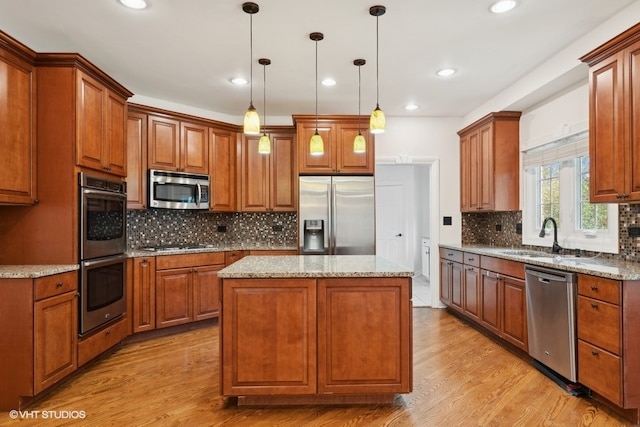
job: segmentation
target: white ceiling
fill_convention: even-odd
[[[464,116],[515,82],[528,72],[630,4],[635,0],[520,0],[517,8],[502,16],[487,12],[492,0],[399,0],[378,2],[374,0],[256,0],[261,9],[253,18],[253,100],[261,116],[263,112],[263,67],[257,63],[258,58],[268,57],[273,63],[267,67],[267,117],[315,113],[315,44],[308,38],[311,32],[323,32],[325,39],[318,43],[318,78],[333,77],[338,83],[332,87],[318,86],[318,114],[358,114],[358,71],[352,60],[362,58],[368,62],[362,68],[362,114],[369,114],[376,102],[376,18],[369,14],[369,7],[380,3],[388,8],[386,14],[379,18],[379,47],[380,105],[388,116]],[[78,52],[137,95],[152,98],[241,118],[249,103],[250,86],[236,87],[229,82],[233,76],[250,76],[249,40],[250,16],[242,11],[242,0],[147,0],[151,7],[141,11],[126,9],[116,0],[0,0],[0,29],[38,52]],[[446,79],[435,76],[435,71],[443,67],[455,67],[459,73]],[[421,107],[411,113],[403,108],[410,101]]]

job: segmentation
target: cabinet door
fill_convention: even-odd
[[[179,171],[205,174],[209,174],[209,131],[207,126],[193,123],[181,122],[180,125],[181,136],[180,143],[180,164]]]
[[[237,250],[233,250],[235,251],[229,251],[225,252],[225,266],[228,266],[239,260],[245,256],[245,251]]]
[[[464,314],[477,321],[480,321],[481,311],[481,288],[480,271],[478,267],[464,266],[464,299],[463,310]]]
[[[155,264],[155,257],[145,257],[143,258],[135,258],[133,262],[133,295],[132,293],[133,305],[132,311],[133,324],[132,328],[134,333],[155,329],[156,325],[156,290],[155,281],[156,277]]]
[[[451,273],[452,275],[451,266],[452,262],[442,258],[440,260],[440,299],[444,305],[450,306],[451,302]]]
[[[106,125],[103,153],[103,159],[104,166],[109,173],[123,177],[127,177],[127,141],[126,136],[127,118],[127,113],[126,100],[108,92],[106,96],[106,117],[105,121]]]
[[[463,303],[464,273],[463,275],[464,269],[463,264],[456,262],[451,262],[451,307],[459,311],[463,311]]]
[[[76,162],[79,165],[98,170],[107,170],[103,160],[106,155],[104,147],[104,142],[106,135],[106,128],[108,125],[105,121],[107,116],[106,111],[106,101],[108,94],[106,87],[95,79],[79,71],[78,72],[77,131]]]
[[[627,131],[628,144],[626,160],[629,163],[625,170],[629,171],[627,175],[628,182],[627,187],[628,198],[624,201],[640,201],[640,72],[640,42],[636,42],[625,51],[626,68],[627,76],[624,78],[627,83],[627,96],[625,109],[629,112],[626,115],[630,120]]]
[[[295,134],[291,133],[289,134],[271,134],[272,152],[269,156],[271,157],[270,174],[270,201],[269,210],[281,212],[287,211],[294,212],[297,210],[297,201],[298,191],[297,186],[298,180],[296,164],[296,147]]]
[[[320,155],[311,155],[309,149],[310,141],[316,130],[315,122],[303,122],[297,124],[297,139],[299,158],[299,170],[300,174],[331,174],[336,172],[335,144],[336,137],[334,124],[318,123],[317,131],[322,138],[324,143],[324,154]]]
[[[210,177],[211,181],[210,202],[210,209],[214,211],[225,212],[232,212],[236,210],[236,195],[237,191],[236,180],[236,164],[237,158],[236,151],[236,134],[232,132],[210,129]]]
[[[466,212],[470,211],[471,183],[470,173],[471,163],[471,143],[470,134],[461,136],[460,143],[460,202],[461,212]]]
[[[305,394],[315,394],[317,389],[316,356],[316,279],[223,279],[222,328],[222,351],[220,364],[222,371],[222,394],[226,396],[247,394],[258,395],[282,394],[286,395]]]
[[[336,147],[337,155],[337,160],[336,173],[368,175],[366,174],[373,174],[375,165],[374,156],[374,146],[373,142],[374,138],[368,131],[367,127],[364,123],[359,125],[357,122],[353,123],[338,124],[336,127],[337,141]],[[355,153],[353,149],[353,143],[355,138],[360,131],[366,140],[366,151],[363,153]]]
[[[128,113],[127,128],[127,209],[145,209],[147,204],[147,118],[146,114],[130,112]]]
[[[591,202],[621,202],[619,196],[625,192],[624,181],[625,154],[624,131],[624,119],[622,119],[624,108],[623,67],[624,55],[620,53],[605,60],[590,70],[590,196]]]
[[[330,394],[351,393],[406,393],[412,390],[411,309],[410,296],[411,280],[406,278],[345,278],[341,279],[318,279],[318,393]]]
[[[270,205],[269,195],[270,187],[270,155],[265,155],[258,152],[258,143],[260,136],[250,136],[244,135],[242,149],[241,207],[242,212],[262,212],[266,211]]]
[[[73,372],[77,366],[77,308],[78,304],[75,291],[35,302],[34,311],[35,333],[34,341],[35,347],[34,391],[36,394]]]
[[[475,209],[482,210],[492,210],[494,205],[494,180],[493,157],[493,124],[487,124],[479,129],[477,143],[478,145],[476,155],[477,166],[478,200],[478,205]]]
[[[35,159],[36,150],[35,120],[35,78],[33,66],[13,59],[9,57],[0,57],[0,123],[0,145],[2,152],[0,159],[0,203],[33,204],[36,198]]]
[[[219,315],[220,304],[219,297],[219,289],[220,285],[217,273],[223,266],[210,266],[206,267],[199,267],[195,269],[193,279],[193,299],[194,309],[193,320],[196,321],[216,317]]]
[[[500,282],[494,274],[485,270],[481,270],[481,290],[480,294],[481,302],[481,316],[480,321],[483,326],[495,334],[499,336],[501,327],[500,323],[502,306],[501,308],[501,291]]]
[[[156,274],[156,327],[160,328],[172,326],[190,322],[192,319],[193,308],[192,303],[192,275],[191,267],[187,269],[175,269],[159,271]]]
[[[527,319],[526,318],[526,303],[525,284],[524,280],[519,279],[507,276],[503,276],[500,280],[502,281],[503,309],[503,314],[501,323],[502,329],[502,337],[507,341],[523,350],[528,351]]]
[[[179,143],[180,133],[180,124],[178,120],[156,116],[148,116],[148,168],[155,169],[177,171],[179,167],[180,151]]]

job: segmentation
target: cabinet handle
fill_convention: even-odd
[[[448,252],[447,255],[448,256],[452,256],[455,255],[451,252]]]
[[[595,309],[599,308],[598,307],[598,304],[596,303],[591,303],[591,307]]]
[[[599,288],[595,285],[591,285],[590,289],[593,291],[597,291],[598,289]]]
[[[56,285],[57,288],[59,288],[63,286],[63,282],[58,282]]]
[[[110,335],[110,331],[111,333],[110,329],[106,331],[105,334],[105,335],[109,336],[107,335]]]
[[[594,356],[598,356],[599,354],[599,352],[595,350],[591,350],[591,354]]]
[[[467,261],[470,262],[474,261],[474,258],[468,258]]]

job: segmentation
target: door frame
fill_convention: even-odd
[[[440,281],[439,260],[438,260],[440,235],[439,220],[440,216],[439,207],[440,193],[439,195],[440,159],[433,157],[415,157],[403,155],[392,157],[382,157],[376,158],[375,163],[382,165],[430,165],[429,182],[430,201],[429,205],[430,251],[430,277],[431,307],[436,308],[446,308],[440,301],[439,285]]]

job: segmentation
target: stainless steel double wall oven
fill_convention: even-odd
[[[126,313],[126,183],[91,176],[81,172],[79,176],[79,221],[80,225],[79,242],[80,264],[81,268],[80,283],[79,331],[80,335],[88,334],[93,330],[118,319]]]

